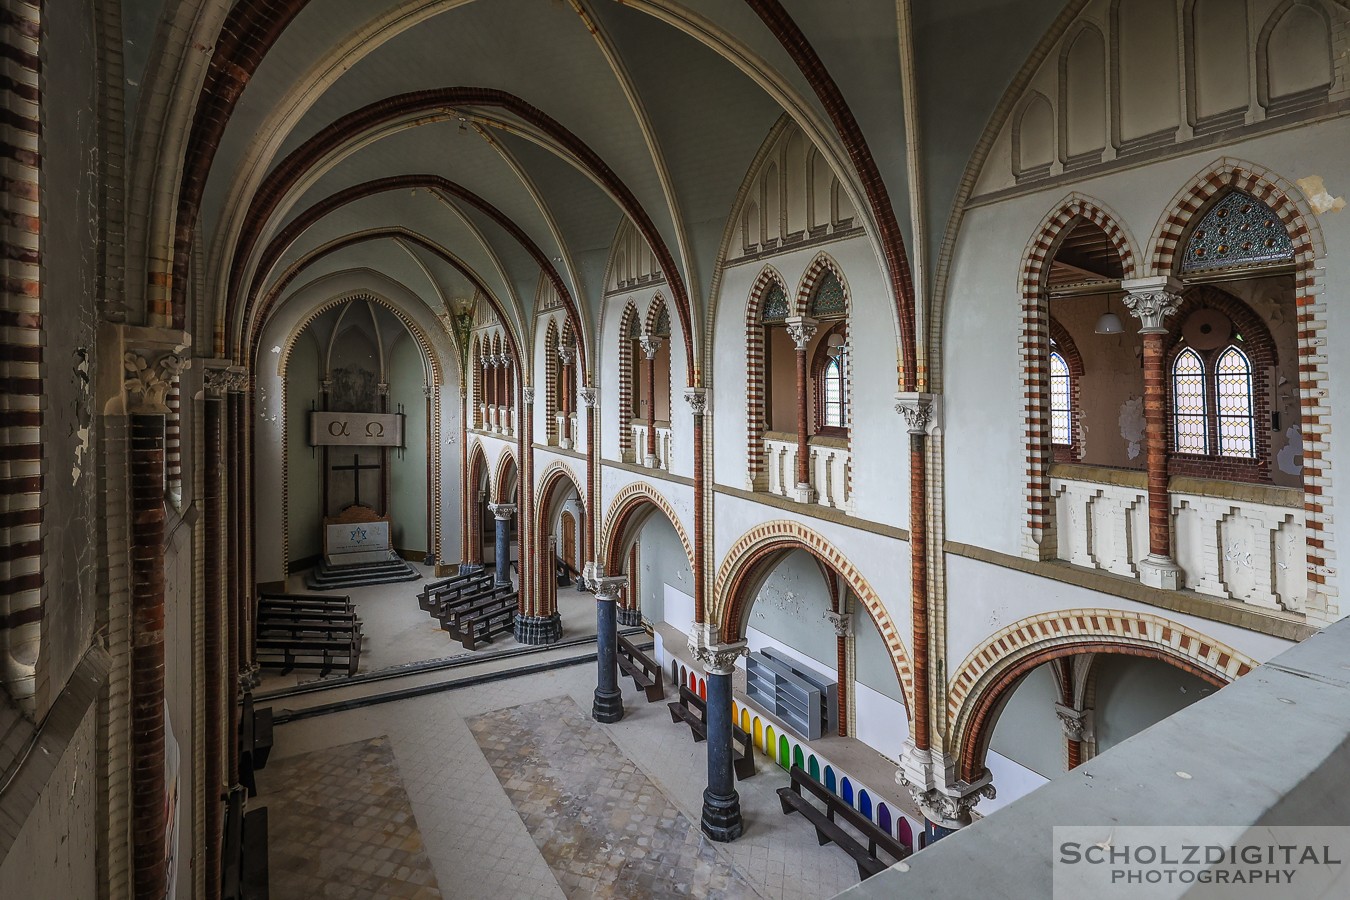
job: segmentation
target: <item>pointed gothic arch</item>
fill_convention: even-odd
[[[747,453],[747,486],[752,490],[763,490],[767,485],[767,463],[764,442],[764,433],[767,426],[767,386],[766,357],[762,311],[765,297],[771,287],[776,285],[785,298],[790,296],[786,280],[773,265],[765,265],[752,286],[747,299],[745,318],[747,411],[746,415]]]

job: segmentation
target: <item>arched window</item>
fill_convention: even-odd
[[[1250,458],[1255,458],[1254,421],[1254,406],[1252,388],[1252,368],[1248,356],[1235,346],[1229,346],[1219,357],[1215,366],[1216,401],[1219,451],[1220,455]]]
[[[822,422],[825,427],[843,428],[846,424],[844,402],[843,369],[841,359],[832,357],[826,365],[822,377]]]
[[[1175,359],[1172,368],[1173,419],[1174,429],[1174,450],[1183,453],[1204,454],[1208,452],[1208,421],[1205,382],[1205,367],[1200,357],[1194,350],[1187,348],[1180,352]]]
[[[845,436],[849,425],[848,395],[846,378],[848,369],[847,350],[847,329],[845,323],[839,322],[827,331],[818,342],[811,365],[811,388],[814,392],[815,430],[818,434]]]
[[[1050,359],[1051,436],[1053,444],[1067,446],[1072,444],[1073,426],[1072,428],[1071,378],[1069,365],[1056,345],[1052,344]]]

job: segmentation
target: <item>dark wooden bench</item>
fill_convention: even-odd
[[[433,614],[439,602],[447,596],[459,594],[466,590],[486,584],[491,580],[492,574],[488,572],[458,575],[432,583],[428,583],[418,595],[420,608]]]
[[[354,617],[349,617],[344,620],[329,620],[309,618],[270,619],[258,624],[259,637],[267,637],[274,638],[288,636],[293,638],[314,637],[321,637],[333,639],[349,638],[354,634],[359,638],[362,631],[362,623]]]
[[[441,628],[457,639],[463,639],[463,620],[478,615],[484,611],[499,606],[504,599],[509,598],[514,602],[516,594],[515,588],[509,585],[498,585],[479,593],[464,596],[455,603],[444,608],[440,617]]]
[[[271,708],[255,709],[251,692],[243,694],[243,698],[238,738],[240,743],[240,782],[246,787],[249,797],[257,796],[256,771],[265,768],[273,743],[273,713]]]
[[[453,590],[447,591],[438,595],[429,611],[433,617],[442,622],[455,610],[467,606],[476,600],[484,597],[503,587],[509,587],[509,585],[497,585],[490,578],[462,585]]]
[[[358,669],[361,643],[361,633],[357,629],[347,637],[259,637],[256,642],[259,664],[271,668],[280,668],[282,675],[298,668],[320,670],[320,677],[325,676],[337,666],[345,666],[348,675],[355,675]]]
[[[570,565],[559,557],[555,557],[556,581],[557,586],[563,587],[572,585]]]
[[[695,743],[707,740],[706,701],[683,684],[679,687],[679,700],[667,703],[673,723],[686,723],[691,729]],[[753,747],[748,733],[743,730],[733,722],[732,729],[733,767],[738,781],[755,775]]]
[[[790,771],[791,784],[777,790],[784,814],[799,812],[815,827],[820,845],[832,842],[849,853],[857,865],[860,878],[865,880],[909,856],[912,850],[827,789],[795,764]],[[812,803],[805,794],[812,795],[825,805],[823,812]],[[878,857],[880,851],[893,858],[889,863]],[[849,825],[858,835],[844,829],[843,824]]]
[[[245,789],[237,788],[230,792],[226,802],[220,878],[222,900],[269,900],[268,830],[268,817],[266,808],[245,812]]]
[[[659,665],[625,636],[621,634],[618,637],[618,666],[623,673],[632,678],[637,689],[644,692],[648,703],[664,699],[664,684],[663,671]]]
[[[517,600],[514,593],[499,599],[496,604],[485,607],[470,615],[463,618],[460,623],[460,634],[462,645],[469,650],[476,650],[481,642],[489,642],[498,635],[514,631],[514,625],[517,608]]]
[[[353,606],[350,597],[344,595],[266,592],[259,595],[259,609],[312,610],[353,612]]]

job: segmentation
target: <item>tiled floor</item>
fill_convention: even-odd
[[[307,782],[287,760],[355,742],[386,738],[438,886],[445,898],[512,898],[584,896],[554,870],[561,857],[550,852],[548,830],[562,826],[562,817],[542,817],[528,798],[537,777],[556,779],[551,789],[596,804],[589,794],[609,791],[611,804],[595,810],[614,814],[627,792],[643,820],[605,823],[592,811],[585,838],[600,848],[648,839],[650,846],[679,847],[684,862],[670,870],[670,882],[652,880],[649,894],[624,871],[602,873],[596,884],[626,885],[610,895],[627,899],[661,895],[690,878],[689,896],[716,896],[691,885],[698,871],[723,873],[728,895],[791,899],[831,897],[857,881],[856,869],[847,855],[833,846],[818,847],[813,829],[798,816],[783,816],[775,791],[787,781],[784,773],[760,757],[760,773],[738,784],[745,824],[745,836],[727,846],[703,841],[696,830],[706,778],[706,744],[693,744],[688,729],[671,723],[664,703],[649,704],[624,681],[626,717],[615,725],[597,725],[588,718],[595,678],[594,666],[582,665],[278,726],[271,763],[260,774],[260,802],[276,805],[297,790],[323,806],[331,792]],[[513,739],[532,740],[531,775],[508,775],[505,789],[495,767]],[[272,814],[273,843],[290,839],[276,812]],[[601,854],[607,865],[623,869],[625,853]],[[701,844],[697,850],[676,840],[682,835]],[[737,886],[730,873],[737,873],[751,892]],[[599,747],[608,755],[604,762],[592,759]],[[333,818],[346,815],[335,806]]]

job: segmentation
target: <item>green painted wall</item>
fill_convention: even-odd
[[[791,647],[832,670],[837,668],[837,648],[835,631],[824,615],[831,609],[827,589],[814,557],[804,551],[794,550],[786,556],[765,580],[748,614],[748,626]]]
[[[648,518],[639,534],[640,552],[640,607],[645,617],[653,622],[665,621],[664,585],[668,584],[687,595],[695,593],[687,557],[677,532],[664,516],[654,513]],[[671,622],[681,629],[688,629],[689,622]]]
[[[1098,752],[1103,752],[1212,692],[1213,688],[1201,679],[1161,661],[1121,655],[1105,655],[1098,658],[1096,666],[1095,726]]]
[[[904,704],[903,692],[890,657],[890,652],[870,615],[854,601],[853,626],[855,638],[855,676],[857,681],[893,700]]]

